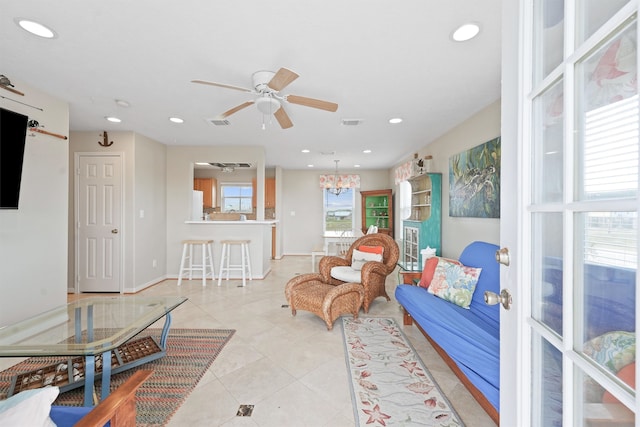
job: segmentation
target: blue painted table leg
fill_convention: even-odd
[[[95,355],[86,355],[85,358],[85,379],[84,402],[84,406],[93,406],[93,394],[95,375]]]
[[[93,342],[94,338],[93,321],[93,305],[89,305],[87,308],[87,342]]]
[[[171,312],[167,313],[165,317],[165,321],[162,332],[160,341],[160,345],[162,349],[162,350],[166,350],[166,342],[169,331],[171,324]]]
[[[109,395],[110,391],[111,362],[111,351],[107,351],[102,354],[102,379],[101,400],[103,400]]]
[[[81,331],[82,333],[81,324],[81,319],[82,317],[81,312],[81,308],[75,308],[74,312],[75,316],[75,320],[74,324],[75,328],[75,343],[81,343],[81,337],[82,339]]]

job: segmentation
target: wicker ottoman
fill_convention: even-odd
[[[334,320],[343,314],[351,313],[356,319],[364,300],[364,287],[358,283],[345,283],[338,285],[330,285],[321,281],[322,277],[318,274],[304,274],[293,278],[286,284],[285,293],[292,311],[292,315],[296,316],[296,310],[304,310],[314,313],[325,321],[328,330],[332,329]]]

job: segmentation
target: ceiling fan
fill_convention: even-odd
[[[192,80],[193,83],[209,85],[247,92],[257,95],[255,100],[245,102],[221,114],[219,117],[223,119],[251,105],[255,104],[259,111],[265,114],[273,114],[283,130],[294,126],[284,108],[283,102],[301,105],[333,112],[337,110],[338,104],[331,102],[295,95],[281,95],[279,92],[299,77],[298,74],[285,68],[280,68],[277,72],[267,71],[258,71],[252,74],[253,85],[253,89],[246,88],[225,84],[201,80]]]

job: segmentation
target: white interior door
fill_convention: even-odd
[[[76,155],[76,217],[77,231],[76,248],[77,292],[122,292],[121,275],[121,259],[123,235],[122,230],[122,158],[120,154],[86,153]]]
[[[520,22],[518,65],[505,83],[517,92],[507,97],[503,119],[503,145],[509,140],[514,145],[503,148],[503,195],[513,198],[502,202],[501,245],[510,245],[513,263],[501,273],[502,286],[513,290],[515,306],[501,317],[501,424],[524,426],[635,426],[640,399],[636,396],[635,333],[638,320],[637,266],[638,262],[638,171],[639,135],[637,25],[638,2],[630,0],[521,0],[514,21]]]

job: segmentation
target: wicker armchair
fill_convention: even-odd
[[[360,283],[363,285],[365,294],[364,299],[363,306],[365,313],[368,313],[369,307],[372,301],[378,297],[385,297],[389,302],[390,298],[386,292],[385,285],[386,277],[394,271],[399,257],[399,248],[395,240],[386,234],[376,233],[362,236],[354,242],[343,257],[333,256],[325,256],[320,259],[319,268],[319,273],[322,277],[322,282],[333,285],[338,285],[344,282],[331,276],[331,268],[339,266],[350,266],[352,261],[352,255],[353,251],[362,245],[371,246],[382,246],[384,249],[382,262],[371,261],[364,264],[361,271],[361,279]]]

